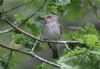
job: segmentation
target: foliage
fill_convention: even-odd
[[[80,27],[77,31],[73,32],[69,32],[69,34],[66,34],[66,38],[69,37],[69,39],[78,40],[81,44],[80,46],[80,44],[74,48],[75,49],[71,52],[67,52],[67,54],[66,54],[60,58],[61,59],[57,62],[62,63],[66,64],[64,63],[68,64],[69,61],[70,63],[70,61],[74,63],[72,64],[76,65],[74,67],[78,66],[79,69],[92,69],[90,68],[95,69],[99,69],[100,67],[99,68],[100,62],[99,64],[100,60],[100,57],[99,59],[100,55],[100,50],[99,52],[100,48],[100,42],[98,30],[97,32],[93,24],[89,23],[86,23],[88,24],[84,27]],[[85,64],[86,68],[82,68]],[[70,34],[70,38],[69,36]]]
[[[2,53],[4,54],[0,55],[0,69],[3,69],[6,65],[8,62],[9,57],[9,53],[11,52],[7,51],[6,52],[8,53]],[[9,64],[8,69],[14,69],[12,68],[16,66],[16,61],[18,61],[14,59],[17,58],[15,56],[15,52],[13,52],[10,58],[11,60],[10,62],[9,60]]]
[[[23,28],[33,35],[39,37],[42,30],[42,23],[41,17],[44,17],[46,14],[51,13],[64,17],[69,20],[72,21],[74,21],[82,17],[84,18],[88,12],[87,12],[88,10],[90,14],[91,10],[99,20],[100,18],[97,13],[98,9],[98,4],[100,4],[100,0],[95,1],[95,2],[92,0],[83,0],[85,1],[79,0],[24,0],[24,2],[32,1],[20,7],[23,7],[19,9],[23,9],[19,12],[14,14],[11,11],[11,13],[19,23],[23,22],[23,20],[29,16],[34,12],[35,13],[33,17],[26,21],[24,22],[26,23],[22,24],[25,28]],[[66,34],[67,33],[63,34],[66,36],[63,38],[66,38],[70,40],[76,40],[80,42],[80,44],[75,44],[75,48],[73,48],[73,51],[68,52],[68,51],[56,62],[61,65],[61,69],[85,69],[83,68],[87,67],[87,69],[100,69],[100,36],[99,32],[96,30],[94,25],[90,23],[87,23],[86,26],[82,27],[79,27],[79,29],[77,31],[73,32],[70,31],[70,32]],[[10,45],[10,46],[18,49],[22,48],[23,49],[30,51],[33,46],[34,46],[35,42],[36,41],[20,33],[13,33],[12,36],[12,41]],[[8,53],[1,55],[0,53],[0,65],[0,69],[3,67],[4,67],[5,62],[6,62],[7,62],[9,55]],[[36,69],[50,69],[48,65],[49,64],[43,63],[42,64],[36,67]],[[13,58],[15,58],[17,59],[15,55],[12,55],[13,57],[12,60],[9,65],[10,69],[14,69],[13,66],[16,65],[15,60]],[[0,16],[1,18],[1,14],[5,14],[2,12],[6,12],[5,7],[3,7],[5,4],[1,6],[0,7]],[[40,47],[37,46],[38,51],[45,48],[46,44],[44,43],[40,43]],[[19,48],[18,47],[18,46],[22,46]],[[38,10],[36,9],[41,8]],[[4,62],[1,62],[1,61],[5,61]],[[8,4],[10,2],[9,0]],[[31,10],[32,12],[32,13],[30,12]],[[9,12],[6,13],[9,14]],[[16,7],[15,9],[17,9]],[[42,6],[44,7],[41,7]]]
[[[99,46],[98,47],[99,43],[99,35],[98,30],[97,32],[93,24],[91,23],[87,23],[87,25],[86,26],[82,28],[81,26],[79,29],[79,30],[73,33],[74,32],[70,32],[70,33],[66,35],[66,38],[69,38],[70,40],[70,38],[74,40],[78,40],[80,43],[85,44],[90,48],[92,48],[96,45],[98,48]]]
[[[45,63],[40,64],[42,65],[38,65],[37,64],[36,69],[51,69],[47,66],[49,65]]]

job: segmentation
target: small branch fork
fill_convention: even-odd
[[[34,58],[34,57],[39,60],[46,63],[57,67],[60,68],[60,65],[49,61],[42,58],[37,55],[33,52],[29,52],[22,50],[17,49],[6,46],[5,46],[1,44],[0,43],[0,47],[2,47],[6,49],[10,50],[21,53],[28,55]]]

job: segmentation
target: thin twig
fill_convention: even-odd
[[[22,50],[18,50],[20,49],[13,48],[6,46],[5,46],[1,44],[0,43],[0,47],[2,47],[6,49],[10,50],[21,53],[28,55],[34,58],[34,57],[39,60],[46,63],[56,67],[60,68],[60,65],[49,61],[42,58],[37,55],[33,52],[29,52]]]
[[[3,3],[3,0],[0,0],[0,7]]]
[[[51,62],[40,57],[33,52],[29,52],[22,50],[17,49],[6,46],[5,46],[1,44],[0,45],[2,47],[8,49],[12,51],[14,51],[28,55],[32,57],[34,57],[41,61],[46,63],[60,68],[61,66],[58,64]],[[64,44],[67,43],[72,43],[70,42],[75,43],[80,43],[77,41],[46,41],[42,39],[36,37],[26,32],[12,24],[12,22],[7,19],[4,20],[7,21],[8,24],[13,28],[17,30],[25,35],[30,37],[38,41],[45,42],[51,42]],[[26,18],[29,19],[34,15],[30,16],[30,18]],[[39,11],[41,9],[40,7]],[[28,20],[24,21],[26,22]]]
[[[73,51],[68,47],[68,44],[64,43],[64,44],[69,51]]]
[[[10,32],[14,29],[10,28],[2,31],[0,31],[0,34],[2,34]]]
[[[33,49],[32,47],[31,52],[33,52],[38,44],[40,43],[37,39],[36,42],[34,44]],[[41,34],[40,36],[37,37],[40,38],[41,38]]]
[[[68,58],[63,61],[65,62],[71,61],[77,58],[77,56],[72,56]]]
[[[38,12],[43,8],[46,2],[46,0],[45,0],[43,4],[37,11],[32,13],[33,14],[27,17],[28,18],[23,19],[21,23],[17,23],[19,24],[15,26],[20,26],[22,24],[26,22]],[[0,35],[1,34],[7,33],[13,30],[13,28],[10,28],[2,31],[0,31]]]
[[[22,6],[32,2],[32,0],[31,1],[25,2],[15,7],[11,8],[11,9],[4,12],[4,13],[8,13]]]
[[[10,50],[10,52],[7,63],[6,64],[4,67],[4,69],[7,69],[9,65],[11,58],[12,54],[12,50]]]
[[[31,51],[32,53],[34,51],[39,42],[37,39]]]
[[[30,19],[32,17],[43,8],[47,1],[48,0],[44,0],[44,2],[42,6],[38,9],[37,10],[35,13],[33,11],[32,15],[31,15],[25,19],[23,20],[23,24],[24,23]]]
[[[13,28],[8,28],[8,29],[1,31],[0,30],[0,34],[1,34],[7,33],[13,31]],[[17,27],[21,25],[23,23],[18,24],[16,25]]]

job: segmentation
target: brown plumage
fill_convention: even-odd
[[[48,15],[44,17],[44,23],[43,27],[44,25],[43,29],[43,33],[42,38],[48,40],[59,40],[61,36],[61,32],[60,25],[58,21],[58,16],[52,14],[48,14]],[[59,58],[57,50],[57,44],[55,43],[48,43],[48,44],[51,49],[53,54],[53,58]]]

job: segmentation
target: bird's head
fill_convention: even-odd
[[[54,22],[58,22],[58,16],[53,14],[47,14],[44,18],[44,22],[45,24]]]

